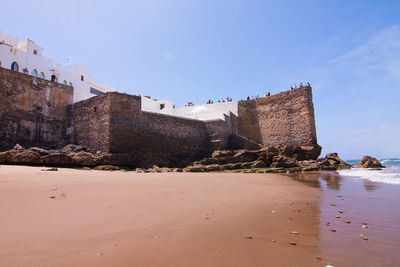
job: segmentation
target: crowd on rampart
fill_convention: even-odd
[[[310,87],[311,86],[309,82],[305,85],[304,86],[302,82],[300,82],[298,87],[296,83],[292,86],[290,86],[290,91],[292,91],[295,89],[306,87]],[[225,101],[225,98],[219,99],[215,102],[220,103],[231,102],[233,101],[231,97],[227,97]],[[258,95],[255,96],[249,96],[245,99],[248,101],[263,98]],[[266,98],[272,95],[271,94],[268,90],[267,92],[265,92],[263,97]],[[189,102],[185,104],[185,107],[195,106],[193,102]],[[207,102],[207,104],[214,104],[214,101],[211,99],[210,98]],[[240,101],[246,101],[242,99],[241,99]],[[284,90],[280,91],[282,92],[286,91]]]

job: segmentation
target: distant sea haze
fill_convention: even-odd
[[[346,162],[353,165],[355,167],[351,169],[340,170],[338,171],[341,175],[350,177],[366,179],[375,182],[400,185],[400,158],[388,158],[386,159],[382,159],[378,160],[386,167],[380,170],[372,169],[356,168],[360,160],[347,160]]]

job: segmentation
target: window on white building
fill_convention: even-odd
[[[17,62],[12,62],[11,66],[11,70],[14,71],[18,72],[19,71],[19,67]]]
[[[53,74],[51,77],[51,81],[54,82],[58,82],[58,80],[56,76],[56,75]]]
[[[38,72],[35,68],[31,73],[32,76],[37,77],[38,77]]]
[[[81,81],[84,81],[84,77],[85,76],[81,75]]]
[[[42,71],[39,76],[40,78],[45,79],[45,75]]]
[[[37,50],[33,50],[33,54],[36,55],[38,54],[38,51]]]

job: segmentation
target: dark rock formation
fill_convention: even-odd
[[[352,165],[348,164],[341,159],[339,157],[337,153],[328,153],[324,159],[323,159],[319,161],[325,166],[336,166],[340,169],[347,169],[352,167],[350,166]]]
[[[33,147],[26,149],[21,146],[17,144],[13,149],[8,151],[0,152],[0,164],[13,164],[44,165],[65,167],[80,166],[88,166],[92,167],[98,165],[102,162],[102,158],[98,155],[87,152],[87,148],[80,146],[72,145],[68,145],[63,148],[59,150],[47,150],[37,147]]]
[[[236,150],[228,150],[214,151],[211,156],[194,162],[186,167],[184,171],[190,172],[234,171],[238,170],[245,172],[256,173],[271,172],[273,173],[307,171],[334,170],[341,168],[350,168],[351,166],[340,159],[336,153],[330,153],[324,158],[318,160],[312,159],[319,153],[320,147],[313,146],[307,147],[283,146],[278,148],[274,147],[263,148],[255,150],[248,150],[244,149]],[[46,150],[42,148],[34,147],[26,149],[17,144],[11,151],[0,152],[0,164],[14,164],[45,165],[59,167],[89,167],[98,170],[118,170],[122,167],[129,169],[143,166],[137,165],[137,155],[130,153],[111,154],[99,153],[94,154],[88,151],[86,147],[70,144],[61,149],[55,150]],[[151,173],[162,172],[183,171],[179,169],[160,167],[156,165],[149,165],[153,167],[146,169],[137,169],[137,172]],[[184,158],[183,162],[188,162]]]
[[[298,165],[297,161],[295,158],[291,158],[286,156],[280,155],[273,157],[273,162],[270,167],[277,168],[281,167],[286,168],[297,167]]]
[[[328,170],[335,170],[343,168],[350,168],[351,166],[340,159],[336,153],[330,153],[324,158],[317,160],[315,159],[320,153],[321,147],[317,146],[283,146],[278,148],[274,147],[263,148],[253,151],[244,149],[235,151],[231,150],[215,151],[210,158],[205,158],[186,167],[184,171],[191,172],[222,171],[242,170],[245,172],[272,172],[276,173],[283,172],[313,171]]]
[[[117,166],[111,165],[100,165],[95,167],[92,169],[97,170],[105,170],[110,171],[119,170],[121,169]]]
[[[358,165],[358,168],[384,168],[384,167],[376,158],[369,156],[364,156]]]

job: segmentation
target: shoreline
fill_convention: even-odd
[[[319,209],[320,193],[318,189],[311,188],[277,174],[207,173],[150,173],[89,171],[61,168],[56,172],[41,171],[42,167],[2,165],[0,169],[0,208],[3,218],[0,222],[0,234],[3,238],[0,244],[0,264],[8,266],[52,266],[88,266],[264,266],[268,264],[272,266],[326,266],[324,261],[315,258],[322,255],[318,248],[319,232]]]

